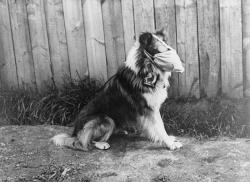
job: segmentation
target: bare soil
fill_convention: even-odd
[[[42,182],[49,181],[51,182],[56,181],[66,182],[70,181],[95,182],[197,182],[250,182],[250,139],[236,139],[222,138],[199,141],[192,138],[179,138],[185,146],[181,149],[176,151],[170,151],[143,138],[125,135],[121,135],[112,137],[110,142],[111,148],[105,151],[94,149],[88,152],[77,151],[66,148],[58,148],[50,143],[49,139],[56,134],[63,132],[71,133],[71,128],[55,126],[2,126],[0,129],[0,181],[21,181],[19,182],[32,181]]]

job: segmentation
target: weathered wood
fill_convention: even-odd
[[[185,72],[179,75],[179,90],[180,96],[188,97],[189,96],[195,96],[197,99],[199,96],[199,69],[198,54],[197,21],[196,0],[176,0],[176,11],[177,37],[177,47],[178,53],[180,57],[184,62],[185,68]]]
[[[86,0],[84,1],[83,2],[83,7],[84,21],[86,37],[87,47],[88,62],[90,77],[95,78],[101,80],[107,80],[107,68],[106,63],[105,44],[104,39],[103,24],[101,6],[101,1],[99,0]]]
[[[176,27],[175,8],[175,1],[173,0],[154,0],[154,4],[155,20],[156,30],[160,30],[164,29],[165,38],[164,36],[164,38],[167,43],[168,44],[175,49],[176,49]],[[178,90],[179,80],[178,81],[179,74],[177,73],[172,73],[171,80],[171,86],[169,90],[169,97],[177,97],[179,94],[179,88]]]
[[[8,5],[7,0],[1,0],[0,3],[0,70],[1,86],[3,89],[18,88],[18,79],[16,69],[15,57],[13,47],[13,43],[11,27],[9,13]]]
[[[219,33],[220,35],[219,28],[219,0],[197,0],[198,20],[198,33],[199,47],[200,69],[200,92],[201,96],[216,96],[220,88],[220,40]]]
[[[68,50],[66,38],[65,24],[64,22],[63,9],[62,0],[45,0],[45,9],[47,26],[49,42],[50,54],[53,71],[53,76],[56,86],[59,87],[63,84],[65,78],[69,78],[70,76],[70,68],[68,54]]]
[[[83,20],[83,16],[81,0],[63,0],[63,5],[65,24],[66,32],[68,47],[68,51],[70,66],[71,78],[76,79],[87,77],[89,75],[88,68],[87,51],[85,33],[84,25]]]
[[[134,20],[133,5],[133,0],[121,0],[122,6],[122,16],[124,32],[124,37],[125,49],[126,55],[128,52],[134,44],[135,40]]]
[[[222,88],[222,92],[230,97],[239,98],[243,97],[243,86],[242,63],[242,32],[241,9],[241,1],[237,0],[220,0],[220,30],[221,52],[221,70]]]
[[[141,32],[149,31],[150,32],[155,32],[155,28],[154,13],[154,5],[153,0],[133,0],[134,12],[135,33],[137,39]]]
[[[30,32],[32,51],[34,63],[35,73],[37,86],[39,91],[46,90],[47,86],[53,84],[52,79],[51,65],[48,41],[47,31],[45,18],[44,5],[44,1],[42,0],[26,0],[28,17]]]
[[[107,60],[107,67],[108,77],[110,77],[115,74],[118,69],[118,68],[125,60],[125,49],[124,44],[123,29],[122,16],[121,1],[119,0],[105,0],[102,4],[103,21],[104,27],[105,44]]]
[[[164,29],[166,33],[164,38],[167,43],[168,44],[172,47],[176,49],[176,31],[175,4],[175,0],[154,0],[154,4],[155,20],[156,30],[160,30],[164,28]]]
[[[244,82],[244,96],[249,97],[250,97],[250,1],[248,0],[243,0],[242,3],[242,26],[243,46],[243,64]]]
[[[32,56],[31,45],[29,33],[29,27],[28,23],[27,14],[26,4],[25,0],[18,0],[20,1],[13,0],[9,0],[8,3],[9,3],[9,7],[11,22],[11,24],[13,35],[14,48],[16,60],[17,70],[19,86],[20,88],[32,90],[36,89],[35,73],[34,68],[34,64]]]

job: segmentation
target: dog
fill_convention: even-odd
[[[133,125],[140,128],[146,135],[151,140],[165,146],[171,150],[174,150],[182,147],[182,143],[176,140],[175,136],[169,136],[165,130],[163,122],[160,113],[160,108],[162,104],[168,96],[169,78],[172,71],[183,72],[184,70],[176,51],[165,43],[163,37],[164,33],[159,31],[155,33],[145,32],[140,34],[139,38],[128,53],[126,60],[114,76],[113,76],[106,82],[101,90],[94,99],[87,104],[80,112],[75,121],[74,129],[72,135],[64,134],[55,135],[52,139],[53,143],[58,146],[65,146],[76,149],[87,151],[94,145],[98,148],[102,149],[106,149],[110,147],[107,142],[111,136],[117,129]],[[169,60],[164,62],[164,59]]]

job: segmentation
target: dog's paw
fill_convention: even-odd
[[[176,139],[177,138],[173,136],[169,136],[168,141],[166,142],[168,147],[169,147],[170,150],[175,150],[181,148],[183,146],[181,142]]]
[[[105,150],[110,148],[110,145],[106,142],[97,142],[93,141],[95,147],[101,150]]]
[[[176,137],[174,136],[170,136],[172,135],[168,136],[168,140],[172,142],[177,141]]]
[[[169,149],[171,150],[175,150],[181,148],[183,146],[181,142],[177,141],[174,141],[173,143],[169,145]]]

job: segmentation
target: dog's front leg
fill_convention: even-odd
[[[155,111],[151,119],[147,118],[144,123],[144,127],[143,127],[146,131],[148,135],[153,141],[158,142],[159,142],[166,145],[170,150],[174,150],[182,147],[182,145],[179,141],[178,142],[174,136],[169,136],[166,131],[159,111]]]

